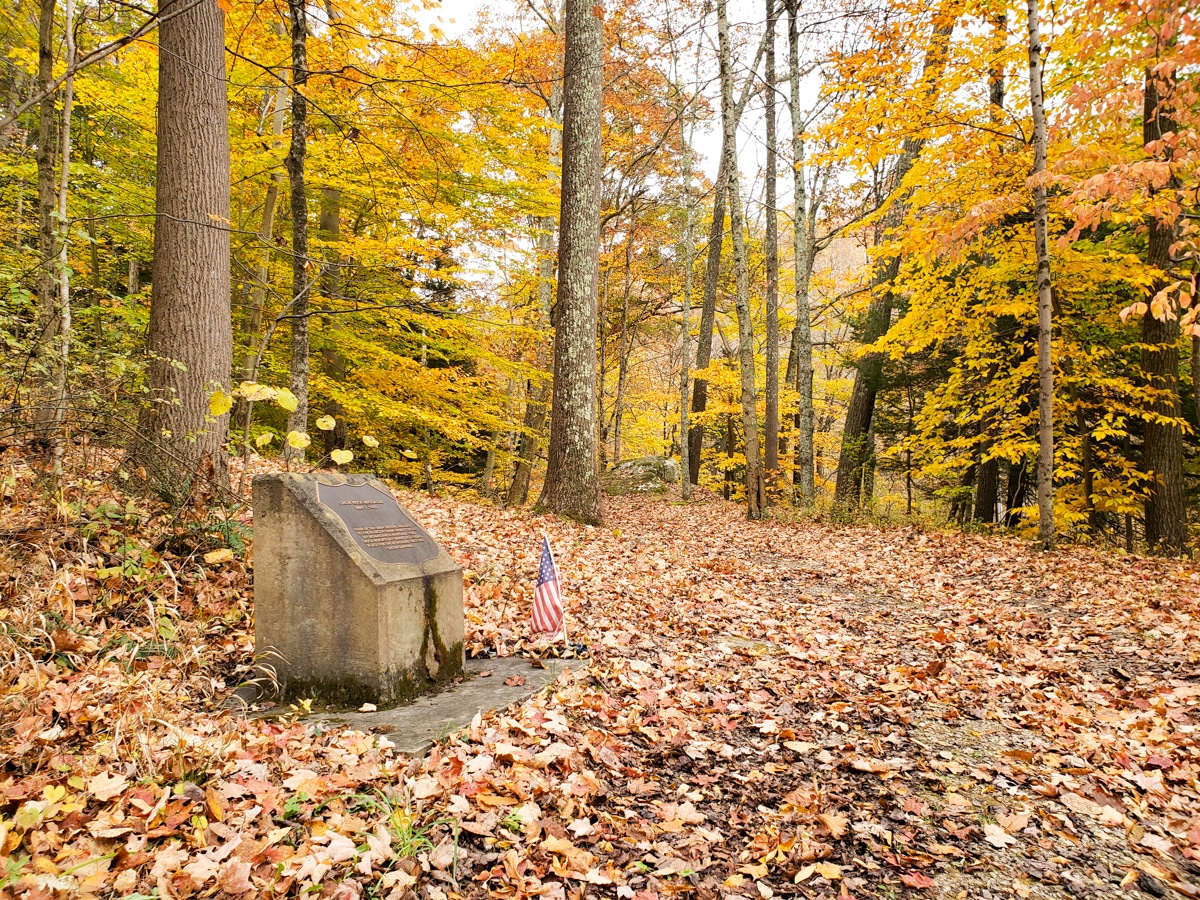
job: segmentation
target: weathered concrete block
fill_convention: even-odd
[[[368,476],[273,474],[253,478],[255,649],[262,662],[276,669],[282,701],[311,697],[320,704],[348,707],[368,702],[382,705],[414,697],[463,674],[464,650],[463,586],[461,569],[411,517],[378,479]]]

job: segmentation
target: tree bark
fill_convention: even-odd
[[[835,489],[835,503],[857,506],[861,499],[864,467],[871,461],[867,437],[872,425],[875,403],[883,371],[883,357],[879,354],[867,354],[858,362],[844,429]],[[948,42],[963,6],[962,0],[947,0],[935,16],[933,32],[923,65],[923,79],[926,104],[931,107],[939,89],[940,77],[945,67]],[[861,343],[872,344],[889,330],[893,300],[892,286],[899,272],[900,256],[880,258],[876,265],[873,287],[877,293],[869,308]],[[883,233],[892,233],[901,226],[905,217],[909,192],[904,186],[904,180],[922,151],[927,137],[910,137],[905,139],[893,173],[891,193],[896,195],[883,221]]]
[[[820,196],[808,197],[804,164],[805,146],[800,108],[800,95],[798,23],[799,0],[788,0],[789,94],[792,131],[794,212],[793,219],[793,251],[794,255],[796,316],[789,356],[787,380],[798,391],[798,404],[795,423],[798,432],[796,454],[799,498],[806,507],[815,500],[813,379],[811,316],[809,292],[816,237],[815,228]]]
[[[998,497],[999,481],[999,460],[994,458],[979,462],[974,509],[974,517],[976,521],[986,524],[993,524],[996,520],[996,509]]]
[[[766,326],[764,462],[768,483],[773,486],[777,483],[779,466],[779,344],[778,289],[779,263],[778,253],[777,174],[775,31],[776,13],[775,0],[766,0],[766,13],[768,38],[765,67],[766,166],[765,185]]]
[[[1037,0],[1027,0],[1029,52],[1029,75],[1034,131],[1033,197],[1037,262],[1039,375],[1039,454],[1037,470],[1037,485],[1039,516],[1039,540],[1044,550],[1052,549],[1055,541],[1053,493],[1054,456],[1052,334],[1052,293],[1048,228],[1048,208],[1046,186],[1042,177],[1047,165],[1047,130],[1043,102],[1042,67],[1042,49],[1039,31]]]
[[[1025,505],[1028,486],[1028,464],[1026,459],[1022,459],[1019,463],[1010,463],[1009,467],[1006,496],[1006,507],[1003,523],[1005,528],[1014,528],[1021,520],[1022,514],[1016,511]]]
[[[308,249],[307,194],[305,180],[307,129],[307,103],[303,92],[307,82],[307,33],[306,0],[288,0],[291,24],[293,78],[292,83],[292,130],[286,166],[289,175],[292,224],[292,259],[293,263],[291,325],[290,389],[297,399],[297,408],[289,413],[287,425],[289,432],[307,433],[310,356],[309,298],[312,284],[307,272]],[[284,448],[284,459],[289,463],[302,463],[306,455],[303,447],[292,447],[289,442]]]
[[[603,501],[599,485],[596,407],[598,284],[600,217],[601,133],[603,57],[601,7],[588,0],[567,0],[565,7],[565,30],[563,159],[558,272],[558,306],[554,348],[554,375],[547,476],[537,507],[580,521],[597,524],[603,519]]]
[[[726,167],[725,136],[722,132],[722,146],[714,192],[713,214],[708,245],[696,359],[696,369],[704,369],[711,361],[711,349],[724,234],[729,173]],[[689,433],[689,459],[692,484],[698,483],[704,439],[704,426],[697,422],[691,426]],[[746,77],[741,96],[733,112],[735,128],[751,95],[758,63],[765,50],[767,35],[765,34]],[[704,413],[707,403],[707,379],[695,378],[693,386],[692,412]]]
[[[691,194],[692,180],[692,146],[686,139],[682,123],[680,129],[681,152],[684,187],[685,218],[681,252],[683,267],[683,281],[681,337],[680,410],[680,465],[681,499],[685,502],[690,501],[692,496],[688,405],[691,353],[690,325],[693,283],[694,245],[693,221],[694,217]]]
[[[1192,376],[1193,402],[1197,428],[1200,429],[1200,333],[1194,332],[1191,341],[1191,348],[1190,365]]]
[[[737,176],[736,135],[737,122],[734,118],[731,50],[725,0],[717,0],[722,96],[724,156],[728,173],[728,194],[736,288],[735,301],[739,330],[739,352],[745,471],[747,519],[759,519],[763,516],[766,500],[759,441],[755,391],[754,337],[749,304],[749,280],[744,219]]]
[[[37,173],[40,266],[38,280],[38,299],[32,355],[39,365],[36,375],[38,400],[35,414],[43,438],[49,437],[44,432],[52,415],[51,410],[41,406],[48,401],[53,389],[54,353],[53,338],[56,328],[55,305],[56,301],[57,231],[54,221],[56,201],[55,164],[56,92],[51,92],[41,101],[35,158]],[[53,72],[54,56],[53,40],[56,0],[41,0],[38,24],[38,89],[47,90],[54,80]]]
[[[224,448],[228,431],[228,416],[208,417],[208,397],[213,386],[227,387],[232,366],[229,209],[230,165],[225,66],[224,19],[216,0],[206,0],[162,21],[160,28],[156,215],[153,280],[148,345],[149,395],[127,463],[136,483],[177,500],[197,474],[211,474],[219,488],[228,485]],[[164,12],[182,0],[168,0]]]
[[[714,197],[713,216],[709,235],[696,356],[696,370],[704,370],[711,361],[712,338],[715,319],[715,309],[720,273],[720,260],[724,236],[726,212],[725,191],[727,180],[724,175],[724,154],[722,151]],[[688,433],[690,478],[691,484],[698,484],[705,430],[704,424],[697,422],[692,424]],[[708,381],[697,376],[693,383],[692,413],[702,413],[706,410]]]
[[[256,365],[259,355],[267,290],[269,285],[269,265],[274,246],[274,226],[283,173],[278,171],[273,174],[265,195],[258,234],[260,245],[251,292],[251,306],[246,327],[245,344],[240,376],[242,381],[253,381],[257,379]],[[280,147],[284,126],[287,85],[280,81],[273,96],[272,135],[272,148]],[[251,404],[239,398],[235,417],[239,429],[245,433],[248,429]]]
[[[505,502],[505,506],[523,506],[527,501],[533,466],[538,456],[547,420],[547,409],[551,396],[551,378],[546,377],[527,380],[524,420],[518,447],[517,459]],[[553,214],[540,218],[537,243],[538,253],[538,313],[541,329],[549,332],[552,328],[551,318],[554,298],[555,261],[553,256],[557,221]],[[549,128],[548,133],[550,171],[557,170],[562,163],[562,94],[561,79],[556,79],[548,103]],[[536,352],[536,364],[539,372],[547,373],[552,365],[551,343],[547,340],[539,340]]]
[[[1179,386],[1179,365],[1180,311],[1175,297],[1167,296],[1164,308],[1156,310],[1153,303],[1143,316],[1142,341],[1142,368],[1156,395],[1145,425],[1143,468],[1153,479],[1145,503],[1146,540],[1151,552],[1177,556],[1187,551],[1187,516],[1183,464],[1183,417]],[[1160,75],[1148,68],[1145,77],[1143,144],[1160,141],[1165,133],[1177,131],[1168,106],[1175,86],[1175,75]],[[1147,262],[1164,274],[1153,287],[1156,292],[1165,288],[1172,266],[1171,247],[1179,238],[1179,224],[1163,222],[1152,214],[1148,219]],[[1179,181],[1174,176],[1163,189],[1179,189]]]
[[[54,312],[59,326],[59,341],[53,369],[54,408],[53,423],[53,475],[56,480],[62,477],[65,448],[64,429],[67,399],[67,381],[72,323],[72,312],[70,294],[70,274],[68,254],[69,226],[67,205],[70,175],[71,135],[71,121],[73,102],[73,76],[68,76],[63,85],[63,105],[60,132],[60,174],[57,201],[57,270],[58,302]],[[66,0],[64,13],[65,54],[67,61],[73,60],[75,55],[74,28],[75,0]]]
[[[626,243],[620,331],[618,341],[618,372],[617,385],[613,411],[613,464],[617,466],[622,460],[621,433],[628,371],[630,331],[628,319],[630,294],[632,289],[631,276],[633,243],[635,236],[635,225],[631,222],[631,228]]]

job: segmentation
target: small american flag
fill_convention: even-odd
[[[532,611],[532,628],[535,633],[545,633],[556,634],[562,630],[564,622],[564,615],[558,578],[548,537],[544,537]]]

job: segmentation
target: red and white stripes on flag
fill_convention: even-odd
[[[559,581],[548,537],[544,537],[532,610],[532,630],[536,633],[544,633],[557,634],[563,629],[564,617]]]

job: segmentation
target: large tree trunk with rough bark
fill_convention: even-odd
[[[1047,166],[1047,130],[1043,102],[1042,67],[1042,50],[1039,29],[1037,0],[1027,0],[1029,75],[1034,132],[1033,198],[1037,263],[1039,378],[1039,454],[1037,470],[1037,485],[1039,516],[1039,540],[1044,550],[1053,549],[1055,538],[1053,491],[1054,451],[1053,416],[1052,312],[1053,303],[1048,235],[1048,208],[1046,186],[1042,178]]]
[[[225,66],[224,16],[216,0],[203,0],[175,16],[164,19],[159,30],[159,86],[157,140],[156,228],[148,346],[149,399],[141,415],[126,467],[139,485],[178,500],[197,474],[212,475],[219,487],[228,484],[224,449],[228,431],[228,415],[209,417],[209,394],[216,385],[227,389],[232,365],[229,210],[230,165]],[[169,0],[163,12],[185,0]]]
[[[763,516],[766,498],[759,441],[754,378],[754,337],[749,305],[749,279],[744,219],[737,176],[736,135],[737,122],[734,117],[731,50],[725,0],[717,1],[723,124],[723,143],[728,179],[728,194],[736,289],[735,300],[739,331],[739,359],[745,467],[747,518],[758,519]]]
[[[580,521],[599,524],[603,516],[603,502],[599,484],[596,418],[598,283],[600,220],[601,133],[603,61],[601,7],[588,0],[567,0],[565,7],[565,38],[563,136],[563,156],[553,390],[547,476],[537,507]]]
[[[290,203],[292,222],[292,261],[293,265],[291,323],[290,389],[297,399],[297,406],[288,416],[288,432],[307,433],[310,354],[309,298],[311,291],[311,280],[307,272],[308,252],[307,193],[305,179],[307,140],[307,103],[304,91],[307,81],[307,21],[305,0],[288,0],[291,22],[292,56],[292,131],[286,163],[290,184]],[[284,459],[289,462],[303,462],[305,454],[304,448],[287,443],[284,449]]]
[[[845,423],[835,490],[835,503],[857,507],[861,500],[865,467],[873,464],[871,442],[867,439],[873,423],[875,403],[883,372],[883,357],[879,354],[867,354],[858,363]],[[930,43],[923,65],[923,80],[928,105],[932,108],[945,65],[947,45],[963,6],[963,0],[946,0],[935,16]],[[900,267],[899,255],[879,259],[872,284],[877,295],[870,305],[861,342],[868,345],[882,337],[890,327],[894,282]],[[926,137],[910,137],[905,140],[892,175],[891,192],[896,195],[882,223],[883,236],[893,233],[903,224],[907,207],[908,192],[904,187],[904,180],[922,151],[926,141]]]
[[[1162,309],[1149,308],[1143,316],[1142,343],[1142,367],[1147,379],[1156,392],[1151,411],[1154,415],[1145,423],[1143,468],[1153,479],[1144,507],[1146,539],[1152,552],[1175,556],[1187,551],[1187,514],[1184,488],[1182,410],[1179,388],[1179,364],[1180,312],[1176,298],[1168,296]],[[1143,139],[1145,144],[1161,141],[1164,134],[1177,131],[1169,107],[1175,87],[1175,75],[1165,76],[1148,69],[1145,78]],[[1165,287],[1172,267],[1171,248],[1180,235],[1178,223],[1164,223],[1152,214],[1148,219],[1147,262],[1165,275],[1153,287],[1158,291]],[[1173,177],[1164,189],[1179,189],[1179,181]]]

